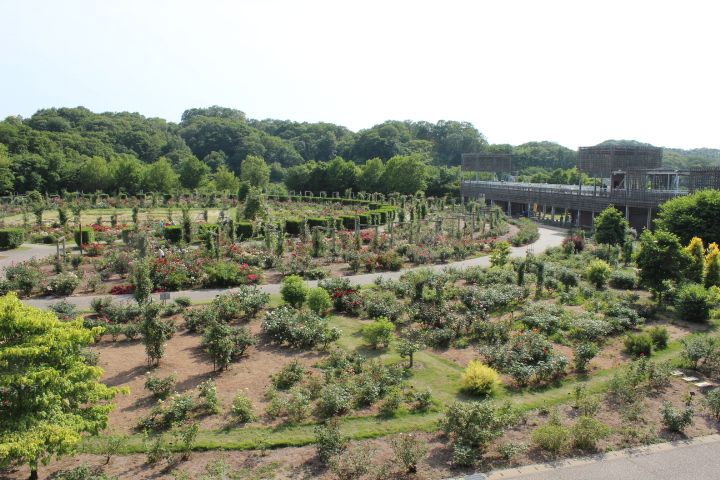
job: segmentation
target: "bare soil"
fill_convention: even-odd
[[[259,318],[247,324],[252,332],[260,335],[260,344],[249,349],[246,355],[225,372],[213,372],[212,364],[199,346],[200,335],[182,329],[168,342],[165,355],[155,373],[162,377],[174,371],[178,377],[176,390],[182,392],[195,389],[200,382],[211,378],[215,380],[225,413],[237,391],[245,390],[255,404],[257,413],[264,412],[266,404],[263,393],[270,385],[270,377],[293,359],[298,359],[312,371],[320,373],[315,364],[329,354],[315,351],[300,352],[271,344],[261,333]],[[145,463],[146,454],[115,456],[107,467],[102,456],[85,454],[53,461],[46,467],[41,467],[41,475],[48,478],[60,471],[73,468],[83,462],[92,467],[102,468],[108,475],[123,478],[152,479],[170,479],[172,470],[187,470],[191,478],[198,478],[205,473],[206,463],[223,458],[229,463],[231,470],[244,474],[240,478],[336,478],[320,461],[313,446],[273,449],[264,456],[258,451],[195,452],[189,461],[177,461],[173,465]],[[130,341],[121,337],[115,343],[107,334],[91,348],[100,354],[100,366],[106,371],[103,379],[108,385],[129,387],[132,393],[116,397],[117,407],[110,417],[110,427],[119,432],[131,432],[140,418],[149,415],[155,401],[144,387],[144,374],[150,370],[146,364],[144,347],[139,340]],[[666,441],[720,432],[720,424],[696,401],[695,423],[682,434],[670,432],[661,425],[660,405],[667,400],[680,407],[690,390],[696,392],[696,398],[705,397],[695,386],[674,377],[666,388],[645,397],[646,407],[635,427],[646,434],[650,441]],[[427,459],[416,475],[406,475],[394,460],[389,437],[351,443],[351,450],[363,442],[372,447],[373,463],[376,467],[387,461],[391,478],[435,479],[466,474],[472,470],[453,468],[450,441],[440,433],[415,432],[429,448]],[[533,444],[531,438],[532,430],[548,422],[548,415],[534,411],[529,413],[525,422],[509,430],[506,435],[489,446],[478,469],[485,471],[557,459]],[[630,440],[621,433],[628,423],[620,415],[618,406],[606,399],[597,418],[613,427],[615,433],[609,438],[601,441],[591,453],[568,448],[560,457],[569,457],[620,448],[637,444],[638,440]],[[591,362],[591,371],[613,367],[625,361],[620,338],[615,338],[605,344],[600,355]],[[463,349],[451,348],[428,350],[433,354],[464,366],[477,356],[476,349],[470,347]],[[511,441],[529,445],[527,451],[506,462],[497,452],[497,445]],[[226,414],[200,417],[201,430],[213,430],[233,426]],[[698,330],[698,326],[675,321],[671,325],[668,319],[661,316],[657,323],[667,326],[675,339]],[[570,397],[567,402],[558,408],[564,423],[569,426],[579,414]],[[0,471],[0,480],[28,478],[27,466]],[[258,425],[273,427],[282,421],[262,414]],[[356,415],[374,415],[378,409],[372,408],[352,413]],[[556,345],[558,352],[572,356],[568,346]],[[702,373],[684,370],[688,374],[707,379]],[[511,384],[511,379],[503,377],[504,383]]]

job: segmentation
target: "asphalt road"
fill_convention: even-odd
[[[472,475],[448,480],[491,480],[512,479],[535,480],[703,480],[720,479],[720,435],[716,434],[683,441],[672,442],[643,447],[634,448],[602,454],[522,467]]]

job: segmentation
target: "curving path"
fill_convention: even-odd
[[[529,251],[537,255],[551,247],[560,245],[566,233],[566,229],[544,226],[539,226],[539,239],[531,245],[511,248],[511,257],[525,257]],[[208,301],[221,294],[234,291],[236,289],[204,289],[202,290],[195,290],[171,292],[171,298],[182,296],[190,298],[194,303]],[[483,256],[462,261],[424,266],[419,268],[429,268],[439,271],[449,266],[460,268],[475,266],[490,266],[490,256]],[[385,272],[356,275],[347,277],[357,284],[362,285],[373,283],[376,278],[397,279],[404,273],[413,269],[408,269],[395,272]],[[33,245],[27,245],[33,247],[31,251],[11,252],[12,260],[4,259],[8,264],[12,261],[23,261],[14,258],[14,254],[24,254],[29,260],[32,256],[41,257],[48,255],[43,246]],[[109,296],[105,294],[93,296],[64,297],[70,302],[82,309],[89,309],[92,299]],[[63,297],[47,297],[49,298],[22,300],[26,304],[40,308],[47,309],[50,304],[58,302]],[[258,286],[264,293],[279,293],[282,284],[267,284]],[[132,295],[115,295],[116,301],[133,301]],[[318,280],[306,281],[309,286],[316,287]],[[159,294],[153,294],[154,301],[159,301]],[[44,250],[35,252],[35,247],[39,247]],[[52,253],[56,247],[52,247]]]

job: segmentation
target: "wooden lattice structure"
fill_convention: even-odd
[[[662,159],[662,148],[658,147],[606,145],[607,146],[579,147],[578,158],[578,170],[589,175],[608,176],[613,172],[643,169],[655,169],[661,167]]]
[[[687,179],[687,188],[692,192],[705,189],[720,189],[720,169],[716,167],[692,167],[686,171],[688,172]]]

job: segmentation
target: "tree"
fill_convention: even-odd
[[[7,154],[8,149],[4,144],[0,144],[0,194],[4,195],[13,191],[15,177],[14,176],[11,169],[11,164]]]
[[[264,218],[267,214],[267,207],[264,200],[264,197],[260,191],[255,188],[251,188],[246,198],[243,215],[246,220],[254,220],[258,217]]]
[[[280,292],[283,300],[295,308],[301,307],[305,302],[310,292],[309,288],[305,282],[300,276],[294,275],[290,275],[284,279],[282,288]]]
[[[693,282],[702,284],[704,279],[705,263],[704,245],[702,239],[698,237],[694,237],[691,241],[686,250],[690,256],[691,260],[685,273],[686,277]]]
[[[720,224],[717,220],[720,215],[720,190],[703,190],[694,194],[675,198],[660,206],[660,218],[656,220],[656,225],[662,229],[677,235],[683,244],[688,244],[692,238],[696,236],[701,238],[708,244],[720,242]]]
[[[143,183],[145,190],[167,194],[180,187],[179,175],[174,172],[170,163],[165,157],[161,157],[158,161],[147,167]]]
[[[426,345],[423,340],[421,331],[414,328],[407,328],[402,331],[403,336],[399,340],[396,349],[401,358],[409,358],[409,368],[413,369],[414,363],[414,354],[426,348]]]
[[[618,211],[612,204],[602,212],[594,219],[595,235],[595,239],[596,243],[614,246],[622,244],[625,238],[625,231],[629,228],[629,224],[620,211]]]
[[[107,161],[101,157],[95,156],[85,161],[78,171],[78,181],[82,186],[83,190],[93,192],[98,190],[105,191],[112,181],[111,174]]]
[[[681,245],[677,236],[672,233],[660,230],[654,233],[646,229],[640,237],[640,244],[636,259],[636,266],[640,268],[639,283],[645,286],[657,295],[661,295],[665,290],[665,280],[679,281],[683,272],[690,261],[689,254]]]
[[[216,190],[222,191],[227,190],[235,192],[239,187],[240,183],[239,179],[235,175],[235,173],[227,170],[225,166],[221,166],[215,174],[214,177],[214,181]]]
[[[82,353],[83,348],[94,341],[94,337],[102,332],[103,328],[85,329],[81,318],[65,322],[61,321],[51,312],[24,305],[13,292],[0,299],[0,411],[0,468],[18,461],[29,464],[32,479],[37,479],[39,463],[46,464],[51,458],[72,453],[83,432],[96,433],[107,426],[109,413],[115,408],[110,402],[121,390],[98,383],[104,370],[87,364]]]
[[[325,188],[330,191],[335,192],[343,192],[347,189],[353,189],[356,187],[358,167],[351,161],[345,161],[340,157],[336,157],[327,165],[326,176],[326,183]]]
[[[182,187],[189,189],[195,189],[199,187],[203,179],[210,171],[210,167],[205,163],[201,161],[195,156],[191,156],[186,158],[181,162],[180,167],[179,179]]]
[[[266,164],[265,159],[250,155],[243,160],[241,166],[240,181],[243,182],[248,181],[251,186],[262,189],[266,188],[270,179],[270,167]]]
[[[140,327],[141,332],[143,336],[142,341],[145,347],[148,361],[148,364],[159,365],[160,359],[164,356],[165,344],[174,334],[176,329],[173,319],[164,320],[159,317],[160,311],[160,306],[155,303],[150,303],[145,305],[144,319]]]
[[[150,301],[153,285],[150,275],[150,269],[148,263],[144,260],[139,260],[134,263],[132,267],[132,282],[135,286],[135,291],[133,295],[138,304],[144,305]]]
[[[715,242],[714,243],[709,246],[709,251],[705,258],[704,284],[706,288],[716,286],[720,287],[720,250]]]
[[[141,162],[138,158],[127,155],[121,155],[112,159],[108,166],[112,177],[112,181],[109,187],[115,189],[126,192],[132,195],[140,191],[147,166]]]
[[[372,193],[381,191],[383,186],[383,178],[385,167],[381,159],[378,158],[368,160],[361,169],[357,179],[358,190]]]
[[[385,190],[390,193],[395,192],[406,195],[413,195],[420,191],[424,191],[427,187],[427,166],[418,154],[406,156],[395,156],[389,159],[386,165],[384,178],[385,184]]]

